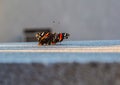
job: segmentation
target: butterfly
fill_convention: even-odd
[[[36,36],[35,34],[37,41],[38,39],[38,45],[53,45],[59,42],[61,42],[65,39],[69,39],[67,38],[71,35],[68,33],[59,33],[45,32],[38,32],[37,34],[36,32]]]

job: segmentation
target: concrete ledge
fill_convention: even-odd
[[[120,45],[120,41],[118,40],[116,41],[69,41],[63,42],[54,46],[43,46],[39,47],[38,48],[37,43],[1,43],[0,46],[0,85],[120,85],[120,51],[119,53]],[[75,51],[73,53],[72,49],[73,50]],[[98,51],[96,53],[95,49],[96,50]],[[93,52],[90,50],[94,50]],[[107,51],[112,50],[109,52]],[[58,50],[57,51],[57,52],[54,51]],[[62,50],[61,51],[61,52],[58,51]],[[67,52],[64,51],[66,50]]]
[[[91,62],[109,62],[107,63],[116,62],[120,62],[120,41],[118,40],[113,40],[115,41],[109,40],[105,41],[67,41],[60,43],[56,44],[58,45],[46,46],[37,46],[37,42],[25,43],[26,42],[20,43],[1,43],[0,46],[0,63],[43,63],[47,64],[52,63],[69,62],[73,63],[72,62],[86,63]]]

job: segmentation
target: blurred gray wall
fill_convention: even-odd
[[[15,41],[21,41],[23,37],[23,29],[27,27],[27,28],[36,27],[51,27],[54,33],[55,32],[67,32],[71,34],[70,40],[86,40],[111,39],[120,39],[120,0],[0,0],[0,42]]]

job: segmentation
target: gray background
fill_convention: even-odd
[[[39,27],[51,27],[54,33],[55,32],[67,32],[71,34],[70,40],[99,40],[106,39],[104,40],[115,39],[120,39],[120,28],[119,30],[120,24],[120,0],[0,0],[0,42],[9,42],[22,41],[23,37],[23,32],[24,28]]]

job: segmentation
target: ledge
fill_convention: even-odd
[[[120,52],[120,41],[118,40],[106,40],[102,41],[65,41],[56,45],[48,46],[37,46],[37,42],[30,42],[12,43],[1,43],[0,46],[0,63],[42,63],[49,64],[47,63],[65,62],[77,62],[81,63],[94,62],[120,62],[120,56],[119,58]]]

